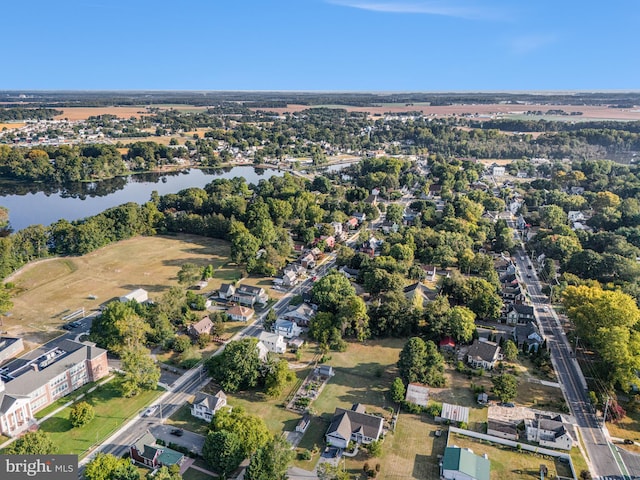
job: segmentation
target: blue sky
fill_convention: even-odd
[[[508,90],[583,90],[640,89],[639,46],[640,0],[528,0],[125,0],[23,0],[2,5],[0,89],[243,90],[413,91]]]

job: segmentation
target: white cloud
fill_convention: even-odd
[[[525,55],[555,43],[558,39],[557,35],[553,34],[531,34],[517,37],[511,40],[510,48],[513,53],[520,55]]]
[[[331,4],[376,12],[407,14],[421,14],[454,17],[475,20],[505,20],[505,12],[486,7],[477,6],[477,2],[473,3],[466,1],[448,2],[438,1],[398,2],[390,1],[384,2],[365,0],[327,0]]]

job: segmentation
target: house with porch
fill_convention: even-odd
[[[494,368],[496,363],[500,358],[500,348],[498,344],[494,342],[484,341],[480,341],[476,339],[469,349],[467,356],[467,362],[474,368],[483,368],[486,370],[490,370]]]
[[[197,418],[210,422],[215,415],[219,410],[227,405],[227,395],[221,390],[214,395],[207,394],[201,391],[197,393],[191,406],[191,415]]]
[[[129,451],[131,460],[136,463],[154,470],[163,466],[169,467],[173,465],[180,465],[184,459],[184,455],[165,446],[158,445],[154,436],[148,431],[134,443],[130,447]]]
[[[326,444],[344,449],[351,440],[360,444],[368,444],[379,439],[382,433],[383,427],[383,418],[375,415],[367,414],[365,408],[362,404],[354,404],[350,410],[340,408],[336,408],[335,412],[330,425],[325,435]]]
[[[283,336],[279,334],[262,331],[258,337],[260,343],[270,352],[280,354],[285,353],[287,346]]]

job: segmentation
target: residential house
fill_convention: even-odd
[[[134,443],[130,447],[130,457],[134,462],[152,469],[156,469],[165,466],[180,465],[184,458],[183,454],[167,447],[158,445],[155,438],[151,433],[147,432]]]
[[[252,319],[256,311],[248,307],[240,306],[234,306],[228,309],[226,313],[230,316],[233,321],[239,321],[246,322]]]
[[[585,188],[583,187],[578,186],[574,186],[570,188],[570,193],[573,195],[581,195],[585,192]]]
[[[210,422],[215,415],[219,410],[227,405],[227,395],[221,390],[214,395],[208,394],[201,391],[197,393],[191,406],[191,415],[197,418]]]
[[[435,265],[423,265],[423,269],[425,273],[425,281],[429,281],[432,282],[436,280],[436,277],[437,269]]]
[[[536,351],[536,353],[543,343],[544,339],[536,323],[534,321],[523,325],[518,325],[514,328],[513,335],[513,339],[519,349],[523,348],[526,343],[527,347],[527,352]]]
[[[291,273],[297,277],[301,275],[306,272],[305,268],[301,265],[298,263],[289,263],[288,265],[284,267],[283,272],[287,273]]]
[[[281,354],[286,352],[286,343],[283,336],[279,334],[262,331],[258,337],[260,343],[261,343],[266,347],[268,351],[274,353]]]
[[[304,345],[304,341],[302,338],[296,337],[291,339],[287,342],[288,346],[292,351],[296,352]]]
[[[476,339],[471,346],[467,354],[467,360],[470,365],[475,368],[484,368],[485,370],[489,370],[493,369],[500,356],[500,348],[496,342],[480,341]]]
[[[574,222],[582,222],[586,220],[586,219],[582,211],[569,211],[567,214],[569,222],[573,223]]]
[[[274,333],[281,335],[286,338],[289,339],[300,336],[302,330],[295,322],[282,319],[277,319],[274,325]]]
[[[498,177],[505,176],[506,170],[504,166],[500,166],[496,165],[492,167],[492,174],[494,177]]]
[[[571,450],[574,444],[574,440],[568,429],[571,428],[564,420],[561,415],[554,416],[543,414],[537,414],[535,419],[529,419],[525,420],[525,428],[528,442],[535,442],[542,446],[557,449]]]
[[[336,242],[335,236],[326,236],[324,235],[319,238],[320,242],[325,242],[325,245],[331,250],[335,248]]]
[[[384,222],[383,220],[381,227],[382,231],[386,234],[393,233],[397,233],[399,229],[399,225],[395,222],[387,220],[385,220]]]
[[[517,424],[515,422],[507,420],[500,420],[489,418],[487,424],[487,434],[493,436],[510,440],[516,441],[518,438]]]
[[[446,447],[442,462],[440,466],[441,472],[441,477],[447,480],[490,480],[490,462],[486,456],[480,456],[476,455],[469,449],[453,446],[451,447]]]
[[[359,225],[366,221],[366,213],[356,212],[352,214],[352,218],[353,217],[357,220],[358,224]]]
[[[318,260],[324,257],[324,252],[318,248],[316,247],[315,247],[310,251],[316,260]]]
[[[310,319],[315,315],[315,311],[308,303],[303,303],[290,310],[281,315],[282,319],[296,322],[300,326],[308,326]]]
[[[429,388],[425,385],[418,383],[409,383],[406,390],[405,402],[412,403],[421,406],[426,407],[428,403],[429,395]]]
[[[34,417],[35,413],[51,404],[56,400],[76,390],[87,383],[97,381],[108,374],[107,351],[90,342],[80,342],[64,339],[35,359],[26,359],[8,364],[0,380],[0,434],[11,437],[17,436],[36,424]]]
[[[126,303],[133,300],[140,304],[147,302],[149,300],[147,291],[143,289],[139,288],[139,289],[134,290],[125,295],[120,297],[119,302]]]
[[[521,325],[535,321],[534,311],[533,307],[529,305],[517,304],[510,304],[507,310],[506,317],[506,323],[509,325]]]
[[[256,348],[258,352],[258,357],[261,361],[265,361],[267,358],[269,351],[265,345],[260,341],[258,341],[256,345]]]
[[[342,235],[343,231],[343,224],[339,222],[332,222],[331,225],[333,227],[335,236],[338,237],[339,237]]]
[[[263,288],[249,285],[239,285],[232,297],[232,300],[242,305],[253,307],[256,303],[264,305],[268,302],[268,297]]]
[[[442,339],[441,339],[439,343],[439,347],[440,351],[454,352],[456,347],[456,346],[455,342],[453,338],[449,336],[447,336]]]
[[[347,228],[351,230],[356,229],[359,223],[358,219],[356,217],[352,216],[347,220],[345,224]]]
[[[296,274],[291,270],[287,270],[289,271],[284,271],[282,276],[281,278],[283,287],[284,286],[291,287],[296,285],[298,282],[298,278]]]
[[[433,184],[429,186],[429,191],[427,195],[427,199],[431,200],[436,198],[440,196],[442,189],[442,185]]]
[[[188,326],[187,332],[192,338],[197,339],[200,335],[205,334],[211,334],[214,328],[214,324],[208,316],[206,316],[197,322],[192,324]]]
[[[405,296],[412,305],[416,305],[419,303],[421,307],[423,305],[433,300],[430,298],[436,294],[432,291],[430,289],[420,282],[415,282],[415,283],[404,288],[403,291]]]
[[[218,296],[219,298],[228,300],[232,299],[232,298],[236,291],[236,289],[234,285],[227,283],[222,283],[218,291]]]
[[[509,304],[523,304],[526,299],[519,284],[511,285],[513,284],[505,284],[502,288],[502,296],[504,303]]]
[[[300,263],[304,268],[311,269],[315,268],[316,264],[316,260],[314,256],[309,252],[308,252],[300,258]]]
[[[354,404],[350,410],[340,408],[336,408],[335,412],[330,425],[325,435],[327,444],[333,446],[344,449],[351,440],[360,444],[368,444],[379,439],[382,433],[383,425],[383,418],[378,416],[367,414],[363,405],[359,404]]]
[[[345,265],[341,267],[338,271],[344,275],[349,279],[354,279],[358,277],[359,273],[359,269],[354,269],[350,268]]]

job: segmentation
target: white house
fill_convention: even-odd
[[[552,416],[541,414],[537,414],[535,419],[529,419],[525,420],[526,433],[528,442],[537,442],[540,446],[558,449],[570,450],[573,447],[574,441],[567,428],[569,426],[564,421],[561,415]]]
[[[504,166],[499,166],[495,165],[497,166],[493,166],[492,171],[492,175],[495,177],[500,177],[505,176],[506,170]]]
[[[260,343],[261,343],[266,347],[269,352],[281,354],[286,352],[286,343],[283,336],[279,334],[262,331],[258,338]]]
[[[470,365],[475,368],[484,368],[485,370],[489,370],[493,369],[500,356],[500,348],[496,342],[480,341],[476,339],[468,351],[467,360]]]
[[[191,415],[209,422],[211,421],[216,412],[227,405],[227,398],[225,393],[221,390],[214,395],[212,395],[202,392],[197,393],[191,407]]]
[[[268,296],[262,287],[248,285],[239,285],[235,290],[235,292],[232,296],[232,300],[242,305],[253,307],[254,304],[266,304],[268,301]]]
[[[235,289],[234,285],[226,283],[222,283],[218,291],[218,294],[219,298],[224,299],[231,299],[235,293],[236,289]]]
[[[238,306],[234,306],[227,310],[227,314],[230,316],[233,321],[241,321],[246,322],[252,319],[256,311],[248,307]]]
[[[315,315],[315,311],[313,309],[310,305],[306,303],[302,303],[291,310],[283,314],[282,318],[286,320],[295,321],[299,325],[307,326],[311,318]]]
[[[326,444],[340,448],[346,448],[349,442],[352,441],[363,444],[368,444],[379,439],[383,428],[383,418],[378,416],[367,414],[363,405],[359,404],[354,404],[350,410],[340,408],[336,408],[332,421],[325,435]]]
[[[286,338],[289,339],[300,336],[302,329],[294,322],[282,319],[278,319],[274,325],[274,333],[281,335]]]

